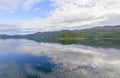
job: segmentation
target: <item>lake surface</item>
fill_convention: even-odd
[[[35,42],[35,41],[20,39],[22,40],[16,39],[8,39],[6,40],[0,40],[0,78],[120,78],[120,48],[108,48],[96,47],[78,44],[74,44],[64,45],[57,43],[51,43]]]

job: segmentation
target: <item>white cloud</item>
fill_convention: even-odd
[[[29,20],[24,21],[24,20],[16,22],[15,26],[16,25],[19,28],[25,31],[28,31],[28,29],[35,29],[32,31],[49,31],[60,30],[67,29],[84,28],[96,26],[107,25],[116,25],[120,24],[119,19],[120,21],[120,1],[118,0],[49,0],[52,2],[52,6],[56,7],[55,8],[55,10],[53,10],[50,12],[50,16],[49,16],[44,19],[39,18],[39,17]],[[34,4],[43,1],[41,0],[26,0],[23,5],[24,10],[28,10],[31,9]]]
[[[32,8],[33,5],[37,3],[44,1],[42,0],[25,0],[24,4],[23,5],[23,9],[26,11]]]
[[[0,5],[0,10],[5,10],[9,9],[9,8],[2,5]]]
[[[40,11],[42,9],[40,8],[35,8],[31,10],[35,11]]]
[[[11,11],[17,9],[18,5],[20,1],[21,0],[0,0],[0,10],[4,10]]]
[[[53,4],[56,8],[55,10],[51,11],[51,16],[50,16],[45,19],[34,19],[29,21],[25,21],[18,23],[20,26],[26,26],[22,28],[30,28],[28,27],[38,28],[40,32],[41,31],[51,31],[56,30],[69,29],[79,27],[79,28],[86,25],[86,26],[91,25],[91,26],[96,25],[106,25],[105,23],[109,24],[107,25],[118,24],[120,24],[119,22],[116,23],[115,21],[115,19],[117,15],[117,20],[120,20],[120,1],[116,0],[117,1],[113,0],[108,0],[110,1],[106,0],[50,0],[54,3]],[[111,20],[109,20],[110,18]],[[112,20],[113,18],[114,20]],[[102,23],[103,21],[104,23]]]
[[[111,18],[111,16],[113,17],[117,15],[120,15],[120,1],[116,0],[118,1],[112,0],[52,0],[58,5],[59,5],[57,9],[56,10],[52,12],[52,16],[55,17],[52,19],[59,19],[56,21],[70,23],[77,22],[90,21],[103,18]]]
[[[45,0],[0,0],[0,10],[14,11],[17,9],[19,9],[19,7],[23,7],[20,9],[24,9],[22,10],[26,11],[30,10],[33,6],[35,4],[43,1]]]

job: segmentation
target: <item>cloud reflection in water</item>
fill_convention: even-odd
[[[41,78],[58,78],[56,77],[63,78],[105,78],[119,78],[120,74],[120,49],[110,48],[99,48],[81,45],[76,45],[74,44],[70,45],[66,45],[47,43],[38,43],[33,41],[25,40],[0,40],[0,55],[2,58],[0,61],[0,78],[6,78],[7,76],[10,78]],[[51,65],[52,71],[49,73],[44,73],[39,66],[42,64],[45,65],[44,63],[49,63],[49,65]],[[21,61],[24,61],[22,68],[20,66],[21,63],[17,63],[18,62],[17,58],[19,57],[19,59]],[[6,62],[2,62],[8,57],[12,57],[14,59],[8,59],[10,60]],[[17,55],[19,55],[17,57],[13,57]],[[43,56],[45,56],[46,57],[42,59]],[[45,60],[45,59],[50,59],[46,61]],[[24,56],[26,58],[21,58]],[[34,62],[29,62],[30,60]],[[43,63],[40,62],[43,61],[45,62]],[[6,55],[6,57],[2,56],[5,55]],[[49,67],[50,66],[45,66],[45,67]],[[39,69],[40,69],[40,71],[36,70]],[[27,60],[25,61],[25,59],[29,59]],[[7,52],[7,54],[4,53]],[[33,66],[36,65],[36,67]],[[28,56],[30,55],[31,57]]]

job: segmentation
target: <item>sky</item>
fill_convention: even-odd
[[[111,26],[120,25],[120,0],[0,0],[0,34],[29,34],[37,32],[55,31],[64,30],[68,30],[81,29],[99,26]]]

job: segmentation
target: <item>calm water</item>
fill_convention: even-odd
[[[118,48],[104,48],[88,46],[76,44],[65,45],[52,43],[39,43],[34,41],[26,40],[16,40],[12,39],[10,40],[0,40],[0,78],[120,78],[120,49]]]

